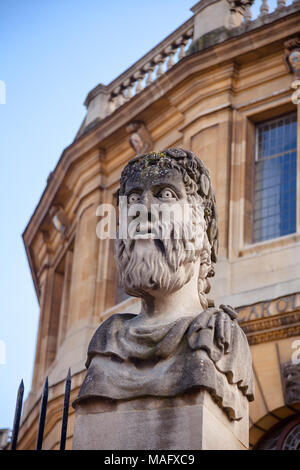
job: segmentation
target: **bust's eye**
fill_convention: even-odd
[[[163,199],[176,199],[176,197],[174,193],[171,189],[167,188],[165,188],[159,193],[159,197]]]
[[[136,193],[131,193],[128,197],[128,203],[130,204],[134,204],[138,203],[140,199],[140,195]]]

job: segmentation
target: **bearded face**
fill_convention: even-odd
[[[210,247],[206,234],[206,225],[200,195],[187,195],[181,174],[175,169],[160,168],[153,166],[135,174],[126,182],[125,195],[127,202],[127,218],[128,228],[126,232],[127,238],[116,238],[115,251],[121,284],[129,295],[140,297],[157,290],[164,294],[173,292],[179,289],[189,281],[194,274],[197,260],[201,260],[200,272],[207,265],[210,254]]]

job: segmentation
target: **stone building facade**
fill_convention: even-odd
[[[101,203],[115,203],[121,170],[129,159],[142,150],[160,150],[176,146],[193,150],[209,168],[217,199],[220,239],[219,255],[211,295],[217,305],[223,303],[234,306],[239,312],[239,319],[250,343],[253,360],[256,393],[255,400],[250,406],[250,448],[296,448],[300,441],[300,206],[300,105],[296,96],[300,58],[300,3],[296,0],[288,6],[280,0],[275,11],[269,13],[267,1],[263,0],[258,18],[250,19],[252,1],[202,0],[193,7],[193,16],[145,56],[107,86],[100,84],[88,94],[86,101],[87,113],[74,142],[64,150],[55,168],[49,177],[43,194],[24,232],[23,237],[40,307],[40,316],[32,388],[24,407],[18,448],[31,450],[35,445],[42,386],[45,376],[49,377],[49,396],[44,443],[44,449],[57,449],[59,444],[65,377],[70,366],[72,373],[72,391],[71,400],[75,398],[85,375],[85,363],[88,344],[98,324],[115,312],[138,312],[139,301],[125,296],[118,287],[113,252],[113,240],[99,240],[95,233],[100,218],[96,211]],[[70,407],[67,447],[71,449],[75,411]]]

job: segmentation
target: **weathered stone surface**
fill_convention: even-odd
[[[242,419],[244,410],[241,404],[241,395],[233,392],[229,384],[237,384],[240,393],[253,400],[253,386],[250,353],[246,336],[235,321],[232,340],[234,347],[224,355],[214,342],[215,326],[217,319],[217,309],[211,308],[196,317],[186,317],[169,324],[159,326],[136,327],[130,322],[137,317],[131,314],[116,314],[109,318],[99,327],[90,343],[87,362],[88,372],[75,405],[90,397],[105,397],[113,399],[125,399],[143,396],[174,396],[195,388],[204,387],[209,390],[231,419]]]
[[[101,399],[95,399],[87,400],[76,412],[73,446],[74,450],[86,449],[121,450],[174,450],[178,449],[187,450],[245,450],[248,446],[248,402],[246,398],[242,397],[242,403],[244,418],[240,421],[229,421],[226,415],[212,399],[208,392],[201,391],[184,394],[175,398],[143,398],[127,401],[120,400],[116,401]]]
[[[206,390],[214,400],[213,415],[217,406],[230,424],[248,418],[248,409],[244,403],[254,399],[252,366],[251,356],[247,339],[237,322],[237,314],[230,306],[220,305],[217,309],[206,296],[210,289],[208,278],[214,276],[214,265],[217,259],[218,233],[216,202],[208,171],[202,162],[190,151],[174,147],[163,152],[138,155],[127,164],[121,175],[119,196],[124,196],[130,209],[126,213],[128,233],[120,226],[115,245],[116,259],[119,270],[120,284],[128,294],[143,299],[140,314],[116,314],[108,318],[98,329],[90,342],[86,364],[88,371],[78,396],[73,405],[77,410],[75,441],[77,447],[98,448],[98,437],[91,445],[87,437],[82,445],[77,432],[82,436],[82,428],[95,437],[108,432],[113,436],[119,434],[110,442],[101,440],[101,445],[110,448],[130,448],[132,444],[132,433],[140,434],[136,448],[162,448],[159,439],[170,427],[168,448],[216,448],[239,448],[235,437],[221,439],[219,443],[201,441],[187,437],[183,442],[176,430],[182,420],[186,436],[192,436],[194,427],[197,435],[209,440],[220,421],[209,414],[203,402],[192,411],[190,407],[177,410],[177,402],[162,412],[142,408],[143,401],[139,402],[139,413],[128,412],[129,400],[150,397],[161,407],[167,397],[179,398],[188,392],[202,393]],[[86,414],[86,406],[96,399],[126,400],[125,412]],[[153,447],[144,447],[148,433],[156,437],[149,441]],[[139,218],[144,210],[146,219]],[[129,436],[122,438],[123,432]]]

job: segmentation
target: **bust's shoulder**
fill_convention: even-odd
[[[136,317],[137,316],[136,314],[128,313],[117,313],[112,315],[102,322],[95,332],[90,343],[90,346],[101,337],[106,336],[110,334],[117,329],[118,329],[126,322]]]
[[[107,318],[97,329],[94,334],[89,344],[88,351],[88,359],[86,364],[87,368],[94,354],[101,353],[106,350],[106,347],[116,335],[118,331],[124,327],[124,323],[137,316],[136,314],[126,313],[116,313]]]
[[[116,322],[123,322],[131,319],[137,316],[137,314],[129,313],[115,313],[104,320],[100,325],[96,331],[97,331],[103,327]]]

